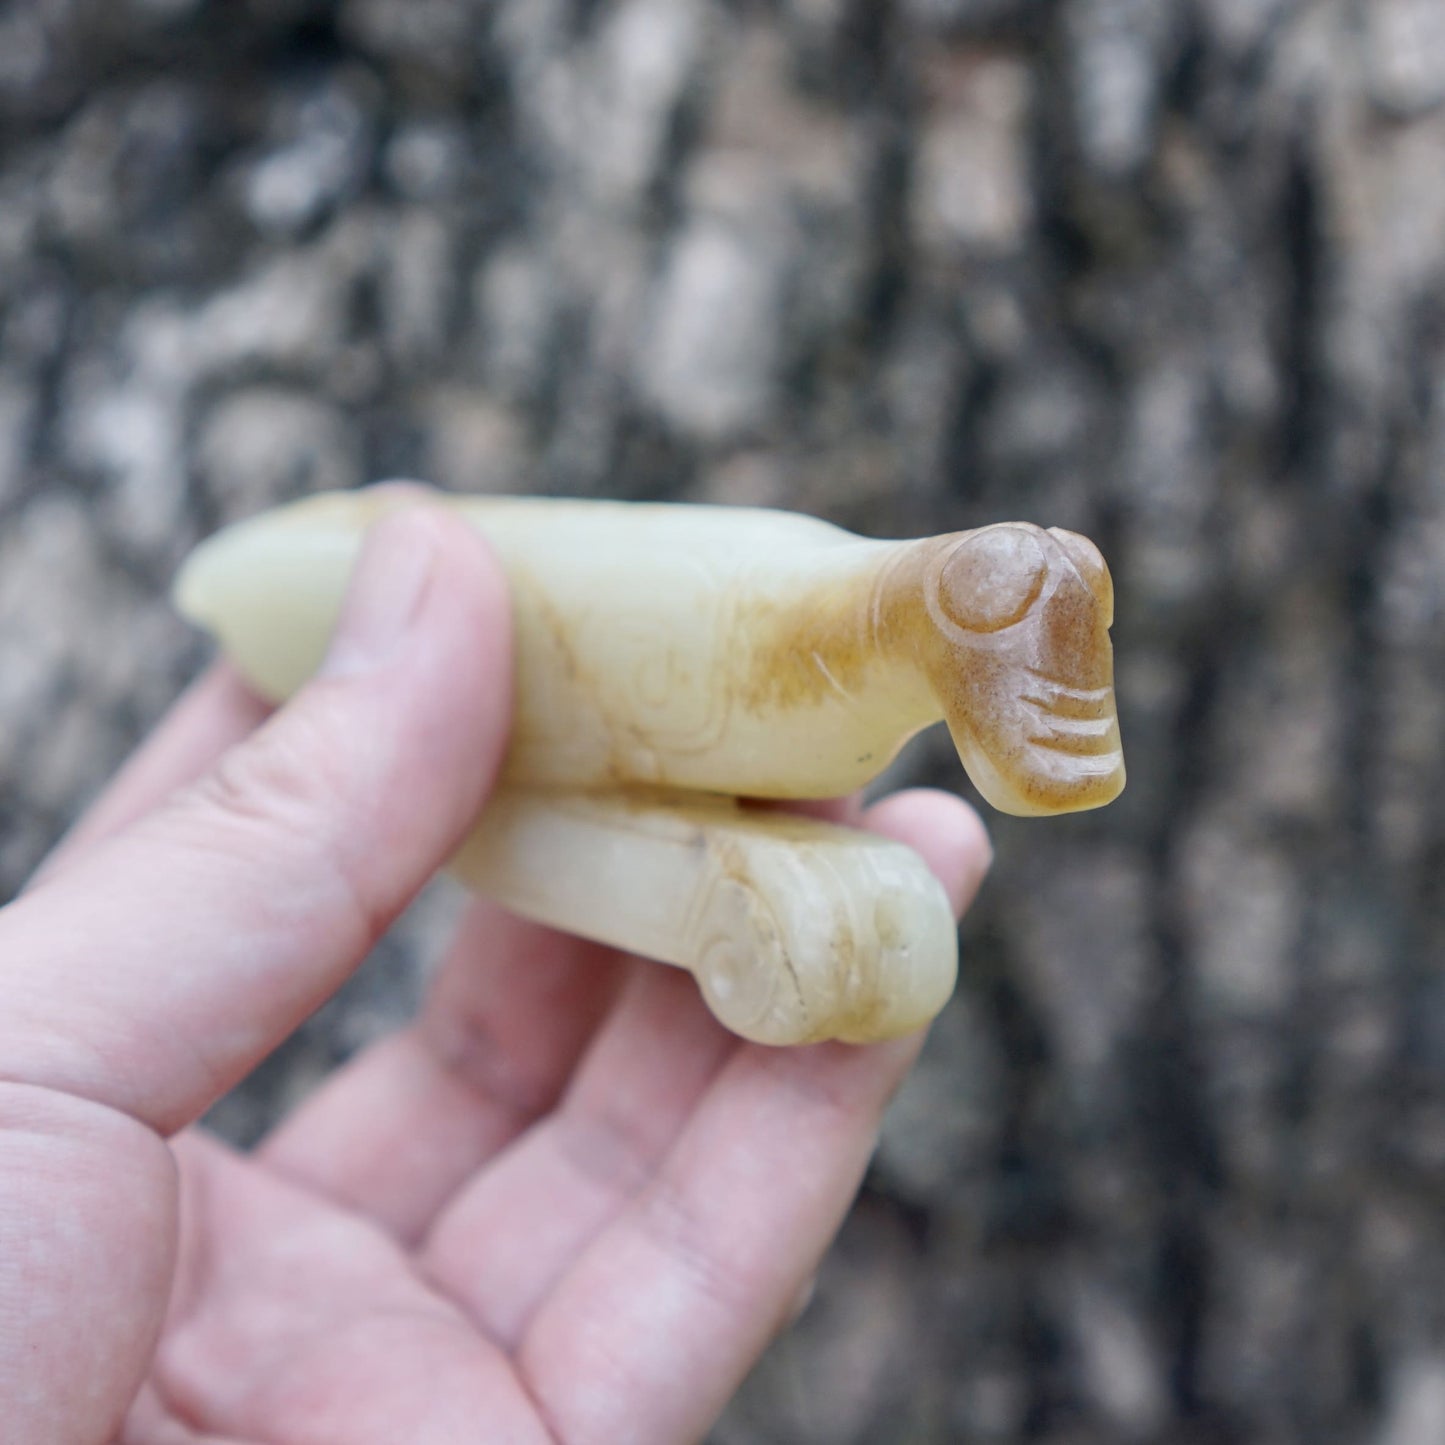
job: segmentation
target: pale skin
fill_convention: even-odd
[[[0,1390],[8,1439],[52,1445],[384,1445],[488,1442],[671,1445],[701,1436],[769,1341],[791,1318],[862,1177],[884,1107],[916,1055],[920,1039],[782,1050],[739,1042],[712,1019],[688,976],[521,922],[482,902],[470,907],[416,1022],[355,1058],[246,1156],[190,1126],[347,978],[380,933],[445,861],[485,801],[505,751],[511,678],[506,587],[484,543],[456,518],[421,507],[386,518],[371,535],[324,672],[273,716],[223,667],[198,682],[21,897],[0,912]],[[921,852],[961,914],[987,871],[989,847],[978,817],[949,795],[910,791],[872,807],[832,809]]]

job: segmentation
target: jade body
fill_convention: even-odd
[[[917,730],[945,718],[966,768],[986,799],[1005,812],[1036,815],[1099,806],[1116,796],[1125,781],[1112,688],[1112,594],[1106,568],[1092,544],[1072,534],[1012,524],[900,544],[862,539],[810,517],[761,510],[535,499],[462,499],[451,503],[494,543],[512,586],[517,627],[518,702],[507,780],[518,785],[594,789],[652,786],[755,797],[814,798],[848,793],[876,777]],[[245,676],[273,700],[287,696],[320,661],[367,524],[396,497],[383,492],[320,496],[231,529],[199,548],[178,579],[180,609],[214,631]]]

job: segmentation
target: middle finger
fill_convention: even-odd
[[[521,920],[487,901],[470,905],[418,1019],[405,1030],[368,1048],[330,1078],[263,1141],[257,1154],[270,1170],[374,1221],[405,1243],[417,1241],[446,1202],[478,1168],[554,1104],[631,964],[613,950]]]

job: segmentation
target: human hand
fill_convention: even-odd
[[[345,980],[379,935],[449,855],[485,800],[503,753],[511,701],[506,588],[484,545],[457,520],[424,508],[395,515],[373,530],[324,673],[272,718],[223,667],[200,681],[22,897],[0,912],[0,1412],[6,1445],[387,1445],[462,1442],[681,1442],[701,1435],[797,1302],[860,1182],[882,1111],[920,1042],[775,1050],[739,1042],[713,1022],[688,976],[524,923],[483,902],[470,907],[417,1022],[358,1056],[246,1157],[188,1127]],[[976,815],[947,795],[913,792],[879,803],[863,821],[923,853],[961,911],[987,870],[988,844]]]

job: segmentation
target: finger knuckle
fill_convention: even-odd
[[[344,753],[317,736],[303,713],[288,719],[285,727],[264,728],[222,757],[211,772],[197,787],[195,801],[207,812],[245,830],[312,838],[324,835],[334,827],[333,818],[348,805],[351,793]]]
[[[206,849],[237,858],[293,858],[297,874],[325,884],[368,935],[376,933],[382,925],[370,903],[358,841],[370,835],[364,747],[337,722],[324,698],[312,698],[308,706],[286,715],[284,722],[263,728],[225,755],[179,802],[183,814],[190,814],[190,832]]]

